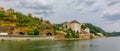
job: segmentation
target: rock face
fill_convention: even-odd
[[[53,25],[49,22],[51,21],[45,20],[44,21],[41,17],[41,19],[37,17],[33,16],[31,15],[33,14],[30,14],[26,15],[20,12],[17,12],[13,9],[11,8],[6,10],[5,11],[3,7],[0,7],[0,32],[4,32],[3,33],[5,32],[10,34],[19,35],[41,35],[45,36],[46,35],[50,36],[54,35],[54,30]]]
[[[44,36],[54,36],[54,30],[52,29],[46,29],[40,32],[40,34]]]
[[[85,31],[88,33],[90,33],[90,28],[86,27],[88,28],[85,28]]]
[[[64,39],[65,37],[65,33],[61,31],[57,31],[55,34],[57,34],[54,36],[56,37],[54,38],[59,40],[60,39]]]
[[[4,32],[10,34],[14,33],[12,31],[14,30],[14,26],[0,26],[0,32]]]
[[[23,34],[31,29],[28,27],[16,27],[15,29],[14,27],[13,34],[16,35],[25,35]]]

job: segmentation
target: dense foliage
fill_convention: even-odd
[[[97,33],[101,33],[107,36],[107,33],[99,27],[95,26],[90,23],[84,23],[81,27],[82,29],[86,29],[84,28],[89,27],[90,28],[90,32],[97,35]]]
[[[0,26],[15,26],[17,28],[21,28],[26,29],[23,27],[27,27],[29,29],[25,32],[24,33],[24,34],[33,35],[38,35],[40,31],[44,30],[48,28],[51,29],[52,27],[51,23],[47,20],[43,20],[41,17],[41,19],[38,17],[32,16],[32,14],[30,14],[26,15],[20,12],[13,11],[15,10],[11,8],[7,10],[0,10]]]
[[[37,17],[32,16],[32,14],[28,14],[28,15],[23,14],[20,12],[15,12],[14,9],[11,8],[7,10],[3,10],[1,11],[0,9],[0,26],[14,26],[18,28],[22,28],[28,30],[25,32],[21,34],[34,35],[38,35],[39,33],[40,32],[41,32],[46,29],[50,29],[54,28],[55,31],[63,31],[67,33],[67,36],[65,37],[74,37],[74,38],[78,36],[78,33],[76,33],[70,29],[68,30],[63,30],[62,28],[62,24],[54,24],[52,27],[52,24],[47,20],[43,20],[41,17],[41,19]],[[101,33],[105,35],[106,35],[106,32],[100,28],[93,25],[89,23],[85,23],[82,25],[82,29],[86,29],[84,28],[89,27],[90,28],[90,32],[94,34]],[[26,27],[28,28],[23,28]]]
[[[79,38],[79,37],[78,33],[74,33],[76,32],[71,30],[72,29],[65,30],[62,28],[62,24],[54,24],[54,27],[55,31],[62,31],[68,33],[64,36],[67,38]]]
[[[111,32],[113,33],[108,33],[108,36],[120,36],[120,32]]]
[[[108,35],[105,31],[100,28],[89,23],[83,23],[81,27],[83,30],[87,27],[91,28],[90,29],[90,33],[92,33],[96,35],[98,34],[96,33],[101,33],[106,36],[108,36]],[[62,24],[54,24],[54,29],[59,31],[63,31],[67,33],[65,36],[65,37],[69,38],[74,37],[74,38],[78,36],[78,33],[76,33],[70,29],[68,30],[66,30],[62,29]]]
[[[79,38],[79,33],[75,33],[75,31],[73,31],[70,29],[69,29],[65,31],[64,32],[68,33],[64,36],[67,38]]]

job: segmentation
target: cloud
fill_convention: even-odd
[[[42,0],[36,1],[38,0],[31,0],[33,1],[29,0],[20,0],[19,3],[20,4],[16,6],[22,9],[32,9],[33,10],[33,14],[38,15],[40,15],[44,17],[45,16],[51,16],[49,15],[53,14],[54,10],[53,12],[53,5],[51,4],[52,2],[52,0],[47,1],[49,0]]]
[[[120,20],[120,13],[118,14],[106,14],[102,17],[107,20],[114,21]]]
[[[41,2],[35,1],[34,2],[28,1],[20,1],[19,5],[20,3],[20,7],[29,9],[42,10],[52,10],[52,8],[53,6],[49,4],[44,4],[44,3],[40,1]]]
[[[112,1],[114,2],[110,2],[108,5],[108,6],[112,6],[116,4],[120,3],[120,1]]]
[[[1,0],[6,2],[7,1],[7,2],[11,1],[15,1],[17,0]]]
[[[120,22],[120,21],[117,21],[119,22],[109,23],[101,26],[105,27],[103,29],[108,32],[115,32],[115,31],[119,32],[120,30],[120,26],[119,28]]]
[[[91,5],[95,4],[96,1],[87,1],[84,3],[88,6],[93,6]]]
[[[51,11],[47,11],[41,10],[43,11],[38,11],[37,13],[37,11],[32,14],[38,15],[42,15],[41,16],[47,17],[55,13]]]

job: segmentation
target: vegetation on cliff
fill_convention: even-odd
[[[79,38],[79,33],[77,32],[76,34],[76,32],[71,30],[70,28],[69,30],[63,31],[67,33],[65,36],[67,38]]]
[[[108,36],[120,36],[120,32],[110,32],[112,33],[108,33]]]
[[[90,28],[90,33],[97,35],[97,33],[102,33],[103,35],[108,36],[108,34],[102,29],[101,28],[91,24],[92,23],[83,23],[81,27],[83,30],[87,27]],[[65,37],[69,38],[72,37],[76,38],[78,36],[75,36],[79,34],[77,33],[76,33],[70,29],[68,30],[63,30],[62,28],[62,24],[54,24],[54,29],[59,31],[63,31],[67,33]]]
[[[96,35],[98,34],[96,33],[101,33],[106,36],[107,36],[107,33],[102,29],[101,28],[91,24],[92,23],[84,23],[81,27],[82,29],[86,29],[84,28],[89,27],[90,29],[90,33],[92,33]]]
[[[23,35],[36,35],[41,34],[44,30],[51,29],[55,31],[55,32],[58,31],[63,31],[67,33],[65,37],[71,38],[69,37],[78,38],[78,36],[79,38],[78,33],[76,33],[70,29],[66,30],[65,31],[62,27],[62,24],[54,24],[52,25],[48,20],[44,20],[41,18],[37,18],[39,17],[32,16],[32,14],[30,14],[26,15],[20,12],[14,11],[15,10],[11,8],[7,10],[0,10],[0,26],[6,27],[4,26],[8,27],[6,26],[11,26],[15,27],[16,32],[19,28],[20,31],[18,32]],[[91,28],[90,29],[90,33],[92,33],[96,35],[98,34],[96,33],[101,33],[105,35],[106,35],[106,32],[100,28],[89,23],[84,23],[81,28],[84,29],[87,27]],[[19,32],[23,30],[25,32]]]
[[[41,18],[35,17],[31,15],[33,14],[30,14],[26,15],[20,12],[14,11],[15,10],[11,8],[7,10],[0,10],[0,26],[12,26],[17,28],[24,29],[25,32],[24,32],[20,34],[34,35],[38,35],[39,33],[40,32],[41,32],[46,29],[53,29],[53,28],[51,24],[48,20],[44,20]]]
[[[79,37],[78,33],[74,33],[76,32],[70,29],[66,30],[65,31],[62,27],[62,24],[54,24],[55,33],[57,31],[62,31],[66,33],[65,37],[68,38],[79,38]]]

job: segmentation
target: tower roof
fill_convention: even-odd
[[[71,21],[71,23],[80,23],[76,20],[72,20],[74,21]]]

